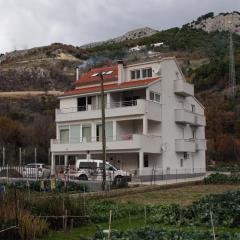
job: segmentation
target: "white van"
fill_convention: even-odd
[[[75,165],[75,172],[69,175],[82,180],[102,180],[102,176],[103,162],[102,160],[88,159],[77,159]],[[120,181],[123,179],[127,181],[131,181],[131,176],[128,172],[121,170],[118,169],[112,165],[108,162],[107,161],[105,166],[106,170],[106,180],[111,181]]]

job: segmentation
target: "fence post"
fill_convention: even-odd
[[[216,240],[215,231],[213,221],[212,212],[210,209],[210,216],[212,228],[213,234],[213,239]]]
[[[7,163],[7,182],[9,182],[9,167]]]
[[[129,225],[131,225],[131,214],[129,210]]]
[[[112,215],[112,210],[110,210],[109,221],[109,227],[108,236],[108,240],[110,240],[111,233],[111,229]]]
[[[19,151],[19,165],[21,168],[22,164],[22,150],[20,146]]]
[[[65,232],[67,229],[67,208],[65,211],[65,217],[64,230]]]
[[[71,232],[73,229],[74,223],[74,219],[72,217],[71,222]]]
[[[177,168],[176,171],[176,184],[177,182],[177,176],[178,178],[177,172]]]
[[[147,222],[147,210],[145,205],[144,210],[144,223],[146,226]]]
[[[64,230],[65,222],[64,216],[65,212],[65,208],[64,199],[63,197],[63,210],[62,223],[63,230]]]

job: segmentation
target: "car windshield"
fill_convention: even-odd
[[[111,164],[106,163],[105,168],[107,170],[118,170],[115,166],[109,165]],[[100,163],[99,166],[102,170],[103,168],[103,163]]]

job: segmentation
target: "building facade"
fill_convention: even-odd
[[[52,173],[54,173],[56,156],[65,155],[65,166],[70,156],[81,158],[101,159],[102,149],[102,139],[100,83],[99,72],[103,73],[104,80],[106,125],[106,134],[107,160],[118,168],[128,171],[144,180],[148,181],[153,176],[159,179],[169,176],[190,177],[205,173],[206,166],[205,159],[206,144],[205,135],[206,120],[204,114],[204,108],[194,96],[194,86],[186,81],[177,63],[175,58],[162,58],[160,59],[132,64],[125,64],[121,61],[112,66],[92,69],[77,80],[75,89],[65,92],[60,98],[60,108],[56,110],[56,139],[51,140],[52,166]]]

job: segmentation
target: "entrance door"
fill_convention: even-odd
[[[81,97],[79,98],[78,99],[78,111],[86,111],[86,97]]]

